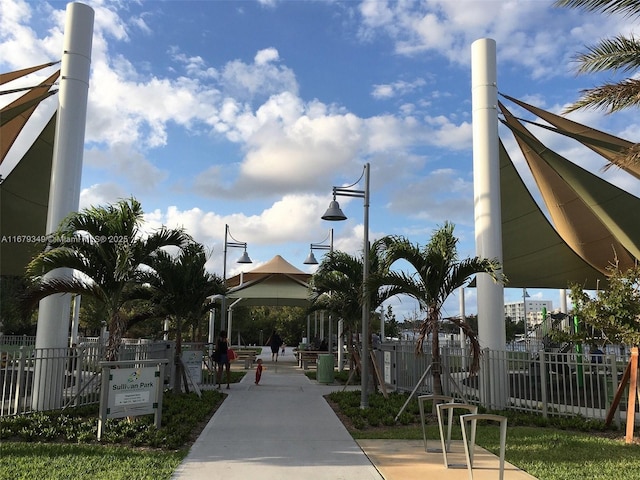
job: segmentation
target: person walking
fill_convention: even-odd
[[[228,356],[228,343],[226,330],[220,330],[218,338],[216,342],[215,358],[217,365],[217,379],[218,389],[221,388],[223,368],[224,370],[226,367],[227,390],[230,388],[230,362]]]
[[[271,349],[272,355],[272,362],[278,360],[279,350],[283,342],[276,330],[274,330],[267,342]]]

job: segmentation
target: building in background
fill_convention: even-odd
[[[505,304],[504,307],[505,317],[509,317],[513,322],[522,322],[525,317],[525,311],[526,313],[526,323],[529,329],[535,328],[536,326],[541,324],[543,320],[543,309],[546,309],[547,314],[553,312],[553,302],[550,300],[534,300],[527,298],[526,301],[526,309],[523,301],[510,302]]]

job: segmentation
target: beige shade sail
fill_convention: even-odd
[[[557,128],[552,128],[546,125],[536,123],[537,126],[544,128],[574,139],[597,153],[610,162],[616,165],[630,174],[640,179],[640,164],[629,163],[624,160],[628,151],[636,146],[637,144],[581,124],[530,105],[507,95],[501,95],[532,113]]]
[[[0,128],[0,163],[2,163],[11,147],[40,102],[49,96],[42,88],[49,88],[53,81],[58,78],[60,72],[58,71],[53,74],[40,85],[31,89],[28,92],[6,106],[0,113],[4,117],[6,111],[7,115],[11,119],[1,121],[2,125]]]
[[[0,85],[10,82],[18,78],[20,78],[40,70],[54,65],[61,62],[57,61],[55,62],[51,62],[28,68],[0,74]]]
[[[46,225],[56,117],[55,113],[30,148],[6,178],[0,184],[0,275],[23,275],[26,266],[43,245],[35,241],[46,233]]]
[[[599,281],[604,282],[606,277],[577,255],[567,244],[553,227],[532,196],[518,173],[503,144],[500,142],[500,174],[503,256],[503,270],[508,279],[507,287],[512,288],[523,287],[563,289],[574,283],[583,285],[589,289],[595,289]]]
[[[631,268],[634,263],[634,256],[640,253],[632,242],[625,241],[629,236],[639,238],[640,229],[621,215],[619,210],[636,204],[640,208],[640,200],[581,168],[548,149],[524,128],[521,123],[509,114],[504,105],[500,105],[505,117],[505,122],[513,132],[533,175],[556,229],[567,244],[582,258],[593,267],[606,274],[608,266],[613,265],[617,260],[622,269]]]

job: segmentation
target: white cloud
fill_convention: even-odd
[[[377,99],[385,99],[403,95],[414,91],[427,84],[424,79],[419,78],[412,82],[408,82],[400,80],[389,84],[374,85],[372,93],[372,96]]]
[[[104,206],[110,204],[114,204],[121,200],[130,197],[121,186],[114,183],[104,182],[105,183],[96,184],[82,190],[80,194],[79,208],[82,209],[80,210],[94,206]]]
[[[162,181],[168,177],[168,172],[162,171],[156,167],[139,152],[134,149],[128,144],[114,144],[107,150],[88,149],[85,153],[84,160],[87,166],[91,166],[103,170],[110,170],[116,173],[121,177],[127,179],[127,183],[134,185],[136,190],[147,192],[154,190],[158,185]]]

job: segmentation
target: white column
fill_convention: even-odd
[[[215,309],[211,309],[209,313],[208,337],[208,352],[210,358],[213,354],[214,345],[215,341]]]
[[[170,323],[169,318],[165,318],[164,322],[163,323],[163,327],[164,333],[163,337],[164,341],[168,341],[169,339],[169,335]]]
[[[560,289],[560,312],[567,314],[568,313],[567,304],[567,293],[566,289]]]
[[[462,329],[460,329],[459,336],[460,336],[459,341],[462,354],[462,368],[465,369],[467,368],[466,343],[466,338]],[[460,287],[459,291],[460,293],[459,300],[460,318],[462,322],[466,322],[465,304],[464,287]]]
[[[498,127],[497,106],[497,69],[495,40],[489,39],[479,39],[472,44],[472,111],[473,133],[474,207],[476,244],[476,254],[480,257],[502,259],[501,204],[500,189]],[[479,341],[482,348],[504,351],[506,341],[503,286],[495,283],[486,273],[477,275]],[[492,376],[498,374],[490,383],[492,407],[499,407],[505,401],[506,389],[498,372],[492,372]]]
[[[78,344],[79,326],[79,318],[81,302],[81,295],[74,295],[73,300],[73,313],[71,331],[69,346],[72,347]]]
[[[208,343],[212,344],[215,343],[215,309],[211,309],[209,313],[209,318],[208,339]]]
[[[62,220],[72,212],[78,210],[84,142],[94,17],[93,9],[81,3],[71,3],[67,5],[58,97],[58,106],[46,230],[48,234],[55,231]],[[47,297],[40,302],[36,339],[36,349],[67,347],[69,330],[70,308],[70,295],[57,294]],[[64,369],[56,365],[57,360],[36,362],[32,406],[36,411],[61,407]],[[55,274],[63,274],[66,272],[51,272]]]

